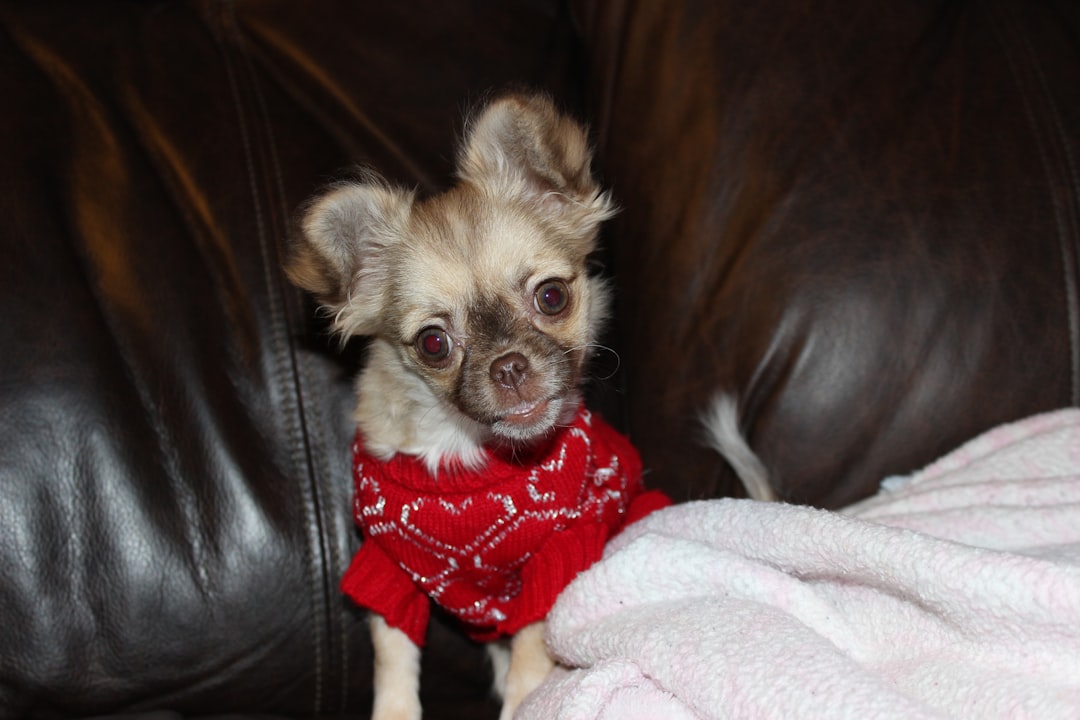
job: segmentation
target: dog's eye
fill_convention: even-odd
[[[569,302],[569,290],[565,283],[559,280],[548,280],[541,284],[537,289],[534,296],[537,310],[546,315],[557,315],[565,310]]]
[[[449,335],[439,327],[429,327],[422,330],[418,335],[415,342],[417,353],[424,362],[436,367],[444,365],[449,358],[452,348],[452,341]]]

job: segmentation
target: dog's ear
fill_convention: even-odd
[[[389,275],[388,249],[400,236],[413,202],[413,194],[387,185],[376,176],[370,175],[362,181],[337,184],[311,202],[303,213],[299,234],[285,267],[287,275],[293,283],[311,292],[333,315],[333,326],[343,337],[374,334],[378,329],[378,319],[382,316]]]
[[[585,131],[578,123],[559,112],[547,96],[513,94],[498,98],[482,109],[469,123],[457,166],[459,177],[499,196],[517,196],[530,203],[573,236],[580,237],[587,252],[591,250],[599,224],[616,212],[609,194],[603,193],[591,174],[591,153]]]

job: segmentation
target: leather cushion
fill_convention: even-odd
[[[984,3],[805,1],[724,2],[679,0],[657,3],[579,3],[588,48],[601,169],[623,209],[607,235],[619,291],[612,342],[621,354],[625,380],[621,395],[629,429],[656,484],[680,499],[739,493],[731,472],[702,442],[697,417],[716,391],[740,396],[745,431],[786,499],[834,508],[873,492],[883,476],[915,470],[991,425],[1077,402],[1080,344],[1077,278],[1080,231],[1080,57],[1075,42],[1080,25],[1076,4],[999,0]]]

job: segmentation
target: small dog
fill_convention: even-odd
[[[295,284],[313,293],[331,315],[336,333],[371,337],[367,359],[357,383],[354,513],[365,539],[342,581],[343,591],[370,610],[375,662],[374,719],[420,718],[419,655],[432,599],[458,619],[473,638],[488,642],[512,636],[509,646],[492,653],[500,695],[505,719],[553,667],[543,641],[543,620],[560,589],[601,554],[605,540],[623,525],[668,502],[641,487],[639,459],[628,441],[582,407],[581,384],[609,303],[607,286],[587,269],[601,223],[615,213],[612,201],[592,178],[586,133],[543,96],[514,94],[497,98],[473,117],[457,159],[457,183],[447,191],[423,200],[372,175],[334,186],[307,206],[286,272]]]

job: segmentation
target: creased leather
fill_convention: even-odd
[[[0,717],[57,717],[163,710],[184,714],[269,712],[291,716],[368,711],[372,663],[364,616],[338,593],[338,582],[359,541],[349,515],[352,379],[357,350],[340,353],[314,310],[283,278],[282,253],[298,205],[355,163],[371,163],[399,181],[431,189],[449,181],[449,153],[468,104],[511,82],[550,89],[572,104],[580,73],[568,16],[556,1],[494,7],[482,3],[224,2],[190,2],[0,3],[0,165],[0,297],[5,317],[0,329]],[[493,716],[481,650],[439,625],[425,667],[424,693],[434,718]]]

